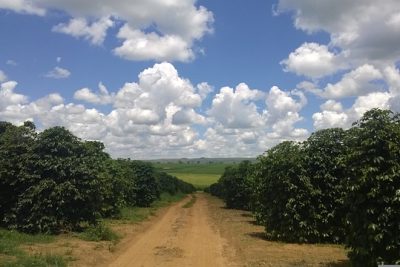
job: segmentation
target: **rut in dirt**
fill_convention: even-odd
[[[146,231],[140,234],[131,241],[127,249],[114,261],[108,266],[113,267],[130,267],[137,266],[141,267],[166,266],[196,266],[201,267],[205,266],[209,267],[214,266],[233,266],[224,255],[224,246],[226,242],[212,226],[210,217],[207,206],[207,200],[203,193],[197,193],[194,205],[188,208],[181,207],[189,200],[171,206],[161,219],[155,223]]]

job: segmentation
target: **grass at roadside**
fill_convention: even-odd
[[[73,266],[95,266],[110,257],[116,248],[118,241],[128,233],[125,229],[131,229],[133,224],[143,221],[156,214],[157,210],[161,208],[184,199],[187,195],[183,194],[172,195],[166,194],[162,194],[159,200],[155,201],[150,207],[143,208],[135,207],[127,207],[123,209],[120,219],[105,219],[96,226],[87,226],[83,232],[77,233],[70,233],[57,236],[47,235],[30,235],[3,229],[0,228],[0,267],[21,267],[25,266],[34,267],[62,267],[66,266],[73,261]]]
[[[145,220],[151,216],[153,216],[158,209],[179,201],[186,197],[186,194],[179,193],[175,195],[171,195],[167,193],[162,193],[160,199],[156,201],[149,207],[124,207],[121,211],[121,217],[116,220],[105,220],[106,222],[121,223],[138,223]]]
[[[54,241],[54,237],[49,235],[31,235],[3,229],[0,229],[0,267],[26,266],[43,267],[51,266],[55,266],[60,267],[67,266],[67,259],[59,255],[51,254],[38,254],[30,255],[23,250],[20,246],[39,243],[41,244],[50,243]]]
[[[192,194],[191,197],[191,199],[186,203],[181,207],[183,208],[191,208],[194,204],[196,201],[196,195]]]

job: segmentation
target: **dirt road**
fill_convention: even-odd
[[[127,244],[126,249],[109,265],[110,267],[137,266],[141,267],[164,266],[162,267],[177,266],[209,267],[216,266],[233,266],[224,255],[224,249],[225,241],[212,226],[208,212],[206,196],[202,193],[198,193],[193,206],[186,208],[183,207],[184,203],[190,201],[181,202],[169,208],[167,212],[155,223],[148,229],[137,236]]]

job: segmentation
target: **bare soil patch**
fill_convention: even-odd
[[[223,238],[225,238],[235,253],[230,255],[235,255],[230,260],[235,262],[239,266],[253,267],[258,266],[290,267],[295,266],[308,266],[341,267],[350,266],[344,247],[339,245],[319,244],[315,245],[305,244],[292,244],[269,241],[265,239],[264,230],[263,226],[256,225],[254,220],[250,212],[228,209],[224,208],[224,204],[221,200],[207,194],[206,198],[211,219]]]

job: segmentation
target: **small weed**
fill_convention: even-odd
[[[49,235],[41,234],[35,235],[31,235],[10,230],[0,229],[0,256],[8,256],[6,257],[2,257],[0,264],[1,267],[27,266],[38,267],[46,267],[50,266],[61,267],[67,266],[66,259],[59,255],[43,254],[29,255],[19,247],[23,245],[39,243],[49,243],[54,241],[54,237]]]
[[[194,204],[196,201],[196,196],[192,194],[192,196],[191,200],[186,203],[181,207],[183,208],[191,208]]]
[[[119,220],[131,222],[136,223],[143,221],[156,214],[157,209],[164,207],[181,200],[187,195],[180,193],[173,195],[166,193],[162,193],[159,200],[157,200],[149,207],[126,207],[122,208]],[[115,220],[112,221],[115,222]]]
[[[119,236],[103,223],[101,222],[96,225],[90,226],[85,229],[83,233],[79,234],[79,237],[84,240],[89,241],[117,241],[119,238]]]
[[[66,261],[62,256],[56,255],[47,254],[43,255],[41,254],[37,254],[32,256],[28,255],[24,255],[19,257],[15,260],[0,263],[0,266],[5,267],[19,267],[23,266],[38,267],[66,267],[67,265]]]

